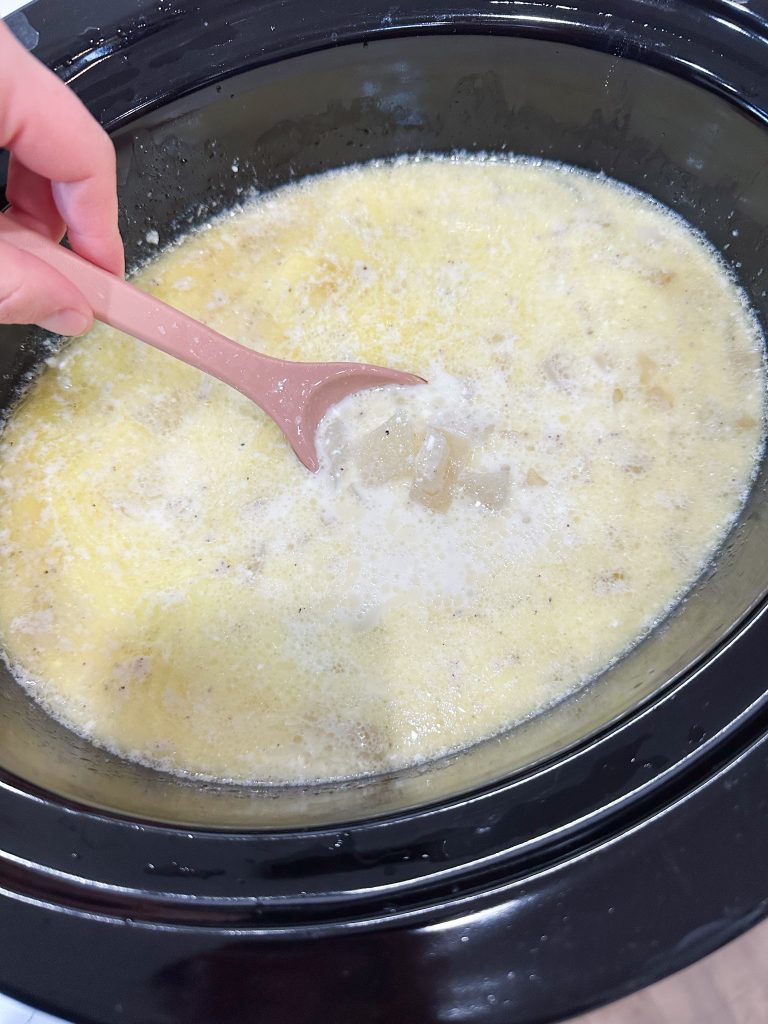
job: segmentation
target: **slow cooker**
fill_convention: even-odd
[[[0,702],[0,989],[63,1017],[92,1024],[343,1024],[348,1021],[528,1023],[557,1020],[621,996],[697,959],[759,920],[768,909],[768,703],[767,695],[768,465],[764,464],[740,519],[710,569],[665,624],[577,696],[507,734],[417,770],[313,789],[235,787],[171,777],[120,760],[80,740],[48,717],[3,673]],[[113,135],[117,147],[123,230],[130,263],[144,259],[148,228],[167,242],[243,194],[343,164],[416,151],[507,151],[559,160],[613,176],[658,198],[704,232],[726,257],[764,324],[768,321],[768,1],[613,0],[405,0],[397,4],[356,0],[158,0],[154,3],[35,0],[14,21],[16,32],[73,88]],[[38,331],[0,329],[1,402],[7,407],[43,349]]]

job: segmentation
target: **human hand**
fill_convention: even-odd
[[[123,275],[124,267],[123,245],[118,231],[114,149],[110,139],[77,98],[53,73],[29,54],[0,21],[0,147],[11,152],[6,192],[11,208],[0,217],[0,323],[34,323],[57,334],[77,335],[89,330],[94,316],[86,299],[74,285],[42,261],[2,241],[2,217],[8,217],[59,242],[66,231],[71,248],[81,256],[115,274]]]

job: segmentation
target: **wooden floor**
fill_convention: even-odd
[[[575,1019],[571,1024],[768,1024],[768,920],[732,943],[691,967],[653,986],[610,1006]]]

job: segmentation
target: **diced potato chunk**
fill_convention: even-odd
[[[450,431],[433,428],[429,428],[415,460],[413,483],[411,489],[411,498],[436,512],[445,512],[450,506],[453,496],[453,488],[459,473],[468,460],[470,452],[469,442],[464,436]]]
[[[568,390],[572,382],[572,375],[571,368],[567,360],[563,355],[553,354],[542,363],[542,369],[546,377],[557,387],[562,390]]]
[[[608,570],[597,576],[593,584],[593,589],[599,594],[606,595],[628,591],[630,588],[627,575],[623,569],[612,570]]]
[[[752,416],[746,415],[741,415],[736,421],[736,426],[741,430],[748,430],[758,426],[757,421]]]
[[[493,511],[500,511],[507,506],[509,500],[510,486],[510,472],[509,467],[503,467],[495,471],[483,472],[466,472],[462,475],[460,483],[464,495],[471,500],[484,506]]]
[[[526,484],[529,486],[546,486],[548,481],[534,469],[530,468],[527,473],[526,478]]]
[[[397,414],[366,435],[359,443],[355,452],[355,459],[362,481],[368,485],[380,485],[391,480],[408,476],[412,472],[414,461],[414,433],[407,416],[403,414]]]
[[[455,430],[441,428],[440,432],[445,436],[448,442],[451,454],[451,458],[455,466],[457,475],[468,463],[472,453],[472,448],[469,440],[466,435]]]
[[[738,369],[745,371],[757,370],[761,367],[763,360],[761,353],[757,350],[753,349],[745,351],[737,349],[729,353],[731,360]]]
[[[654,360],[643,352],[638,356],[638,360],[640,375],[640,383],[643,385],[651,384],[654,380],[658,370],[658,366]]]
[[[335,418],[330,420],[325,432],[325,448],[328,459],[328,469],[335,478],[342,472],[348,457],[347,447],[348,443],[345,426],[341,418]]]
[[[670,409],[674,404],[672,397],[665,389],[659,386],[654,386],[647,389],[647,397],[649,402],[656,407],[663,409]]]
[[[610,354],[604,351],[597,351],[592,354],[593,360],[600,369],[607,372],[611,371],[613,368],[613,361],[611,358]]]

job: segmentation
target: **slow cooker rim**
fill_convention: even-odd
[[[490,797],[505,794],[522,781],[520,775],[526,778],[545,775],[554,765],[568,761],[586,749],[593,748],[615,730],[618,736],[630,722],[640,720],[649,712],[681,692],[689,680],[700,673],[706,665],[717,660],[719,653],[718,649],[707,653],[701,663],[689,667],[677,683],[668,686],[618,721],[612,723],[567,751],[512,777],[433,805],[427,804],[372,819],[322,827],[311,827],[250,830],[240,833],[235,829],[226,830],[231,837],[240,834],[253,838],[257,834],[294,836],[326,834],[331,835],[348,830],[355,830],[371,822],[381,829],[389,824],[405,825],[432,813],[466,807],[469,801],[480,802]],[[69,806],[73,812],[85,814],[94,821],[121,823],[129,828],[139,825],[155,830],[165,829],[174,834],[186,831],[185,825],[153,822],[82,806],[53,797],[51,803],[61,806]],[[20,781],[6,777],[6,795],[15,789],[17,796],[46,801],[48,796]],[[704,756],[710,750],[713,740],[703,740],[696,745],[695,757]],[[736,631],[736,636],[762,617],[758,610],[745,620]],[[200,838],[207,833],[218,834],[220,830],[196,827],[192,829]],[[731,638],[726,636],[719,647],[727,649]],[[690,751],[683,750],[682,761],[689,763]],[[622,799],[632,799],[626,792]],[[645,791],[646,786],[639,786],[640,791]],[[48,0],[38,0],[45,5]]]

